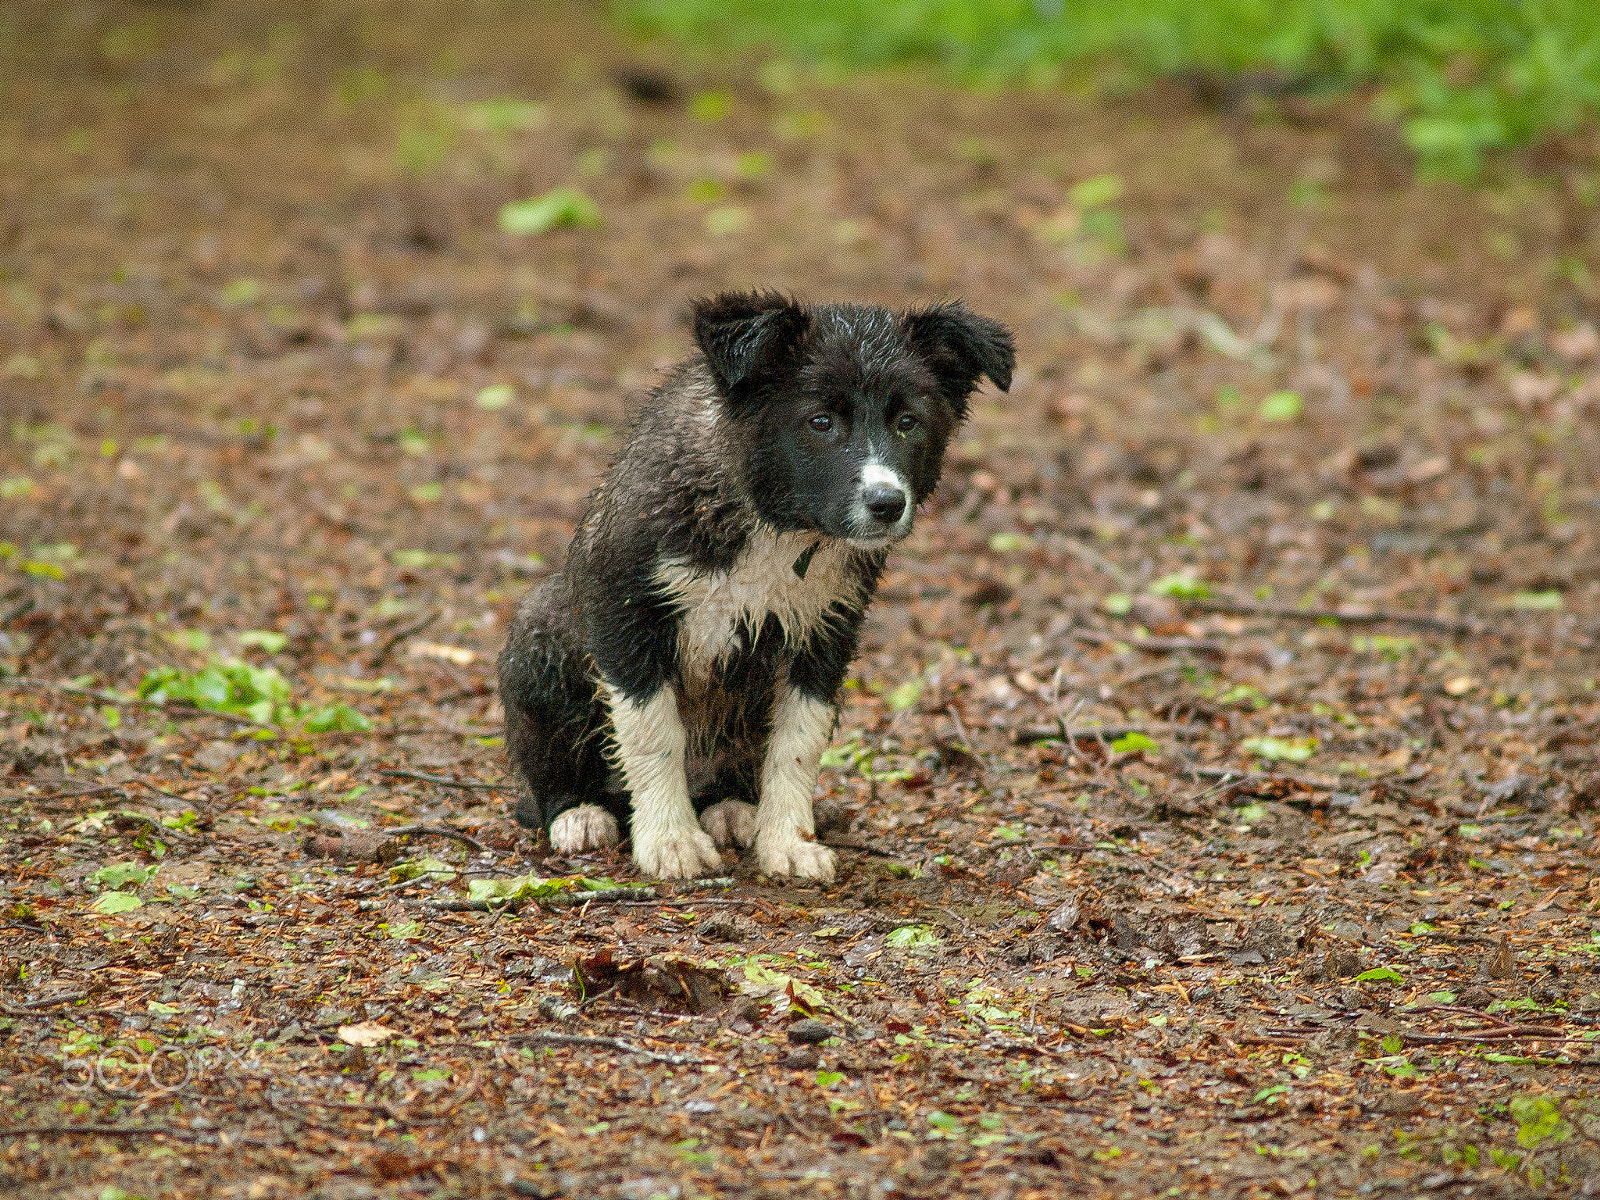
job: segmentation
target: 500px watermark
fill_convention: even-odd
[[[259,1066],[259,1060],[222,1047],[209,1046],[189,1047],[170,1045],[148,1046],[118,1044],[86,1051],[73,1048],[64,1050],[61,1059],[63,1086],[70,1092],[84,1092],[95,1089],[122,1096],[173,1093],[213,1072],[251,1071]]]

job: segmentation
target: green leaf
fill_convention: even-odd
[[[819,1071],[816,1077],[817,1086],[824,1088],[832,1088],[845,1081],[847,1077],[845,1073],[834,1071]]]
[[[884,942],[887,947],[905,950],[927,948],[937,945],[941,940],[931,925],[907,925],[892,930],[884,937]]]
[[[1553,611],[1562,609],[1564,604],[1562,592],[1549,590],[1534,592],[1518,592],[1512,598],[1511,604],[1514,609],[1536,611]]]
[[[799,1006],[812,1012],[827,1011],[830,1007],[821,991],[814,986],[792,976],[774,970],[758,963],[746,963],[740,968],[744,977],[740,990],[742,994],[764,997],[786,996],[791,998],[791,1007]]]
[[[1272,392],[1262,400],[1259,409],[1259,415],[1262,420],[1272,422],[1281,422],[1292,421],[1301,415],[1304,406],[1302,397],[1298,392],[1286,390]]]
[[[512,385],[501,383],[486,386],[477,392],[474,403],[481,409],[492,411],[503,409],[509,406],[516,396]]]
[[[503,232],[517,236],[535,236],[558,227],[593,227],[601,224],[601,213],[594,201],[581,191],[565,187],[558,187],[540,196],[505,204],[499,212],[499,226]]]
[[[1074,186],[1070,191],[1069,198],[1073,206],[1081,210],[1100,208],[1115,202],[1124,194],[1124,184],[1122,178],[1115,174],[1102,174],[1085,180]]]
[[[460,559],[458,555],[446,553],[436,553],[418,549],[400,549],[393,552],[392,557],[397,566],[408,570],[443,568],[454,568],[460,565]]]
[[[128,862],[107,865],[94,872],[90,877],[93,882],[106,889],[119,889],[131,884],[136,887],[147,883],[157,871],[158,867]]]
[[[549,109],[544,104],[503,97],[466,105],[463,110],[464,122],[470,127],[503,134],[528,131],[542,127],[549,119]]]
[[[1252,1103],[1259,1104],[1273,1097],[1283,1095],[1290,1091],[1289,1085],[1280,1084],[1263,1088],[1254,1095]]]
[[[1111,742],[1111,750],[1115,753],[1129,753],[1137,751],[1160,751],[1157,743],[1147,735],[1137,732],[1131,732]]]
[[[1113,593],[1106,596],[1102,602],[1102,608],[1109,614],[1115,616],[1125,616],[1131,611],[1133,600],[1131,595],[1124,593]]]
[[[947,1137],[959,1137],[965,1133],[965,1126],[959,1118],[935,1110],[928,1115],[928,1123],[932,1130],[936,1131],[936,1135]]]
[[[546,879],[530,874],[522,876],[506,878],[476,879],[468,881],[468,895],[470,900],[493,905],[515,901],[520,902],[555,894],[570,888],[570,881],[560,878]]]
[[[456,877],[457,871],[451,864],[435,858],[428,857],[396,863],[390,870],[391,881],[396,883],[406,880],[427,877],[447,881]]]
[[[1318,741],[1315,737],[1293,738],[1281,738],[1268,736],[1246,738],[1241,743],[1241,748],[1245,753],[1253,754],[1265,759],[1301,762],[1308,760],[1316,751]]]
[[[1355,977],[1357,982],[1388,982],[1399,984],[1404,982],[1403,978],[1397,971],[1387,967],[1376,967],[1362,972]]]
[[[1027,535],[1015,532],[1000,532],[991,536],[988,542],[989,549],[994,552],[1000,553],[1030,549],[1034,544],[1033,539]]]
[[[921,696],[925,686],[925,681],[919,677],[908,681],[896,687],[887,698],[887,702],[892,710],[898,712],[911,708]]]
[[[751,216],[748,209],[739,205],[720,205],[707,211],[703,219],[704,226],[708,234],[714,237],[724,237],[739,231],[750,223]]]
[[[1207,582],[1197,579],[1190,573],[1179,572],[1166,575],[1150,583],[1146,589],[1149,594],[1166,596],[1177,599],[1191,600],[1208,599],[1212,594],[1212,588]]]
[[[117,914],[142,907],[144,902],[137,896],[127,892],[109,891],[102,894],[91,907],[96,911],[105,914]]]
[[[1518,1145],[1526,1149],[1533,1149],[1546,1142],[1559,1143],[1570,1139],[1574,1129],[1562,1116],[1559,1107],[1548,1095],[1535,1094],[1513,1097],[1508,1103],[1508,1111],[1518,1125]]]
[[[225,285],[221,293],[221,300],[224,306],[232,308],[244,307],[254,303],[260,298],[261,286],[257,280],[250,278],[238,278]]]
[[[249,630],[239,634],[239,643],[244,646],[254,646],[269,654],[277,654],[284,650],[288,642],[288,636],[277,631],[259,630]]]
[[[708,91],[697,94],[691,101],[689,107],[689,115],[695,120],[708,123],[718,122],[726,118],[732,111],[734,102],[732,95],[724,91]]]

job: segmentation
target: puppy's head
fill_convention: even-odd
[[[727,418],[736,423],[748,490],[764,520],[780,529],[812,530],[871,549],[886,546],[909,533],[915,509],[936,486],[949,437],[967,413],[969,397],[983,376],[1008,391],[1015,364],[1013,341],[1006,327],[952,303],[897,313],[875,306],[838,305],[805,306],[776,293],[726,293],[696,304],[695,333]]]

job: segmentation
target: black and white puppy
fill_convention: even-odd
[[[834,852],[815,842],[812,803],[819,762],[836,720],[835,697],[857,648],[859,628],[891,545],[910,532],[914,511],[937,483],[945,449],[981,376],[1008,390],[1016,358],[1007,328],[953,303],[904,312],[851,304],[803,305],[776,293],[722,294],[696,304],[693,325],[700,354],[675,368],[647,401],[624,448],[593,495],[561,571],[521,601],[498,666],[509,757],[521,792],[516,816],[565,852],[616,844],[631,815],[632,854],[642,871],[661,878],[694,877],[720,868],[719,846],[754,846],[763,873],[826,880],[834,875]]]

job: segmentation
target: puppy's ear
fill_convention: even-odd
[[[725,293],[696,301],[694,309],[695,338],[719,386],[730,399],[738,401],[753,395],[765,376],[794,364],[812,322],[808,313],[792,299],[776,292]]]
[[[974,314],[957,301],[907,312],[901,319],[908,345],[929,364],[947,397],[955,404],[958,414],[965,415],[967,399],[981,376],[987,376],[1003,391],[1008,391],[1015,366],[1015,351],[1011,332],[997,321]]]

